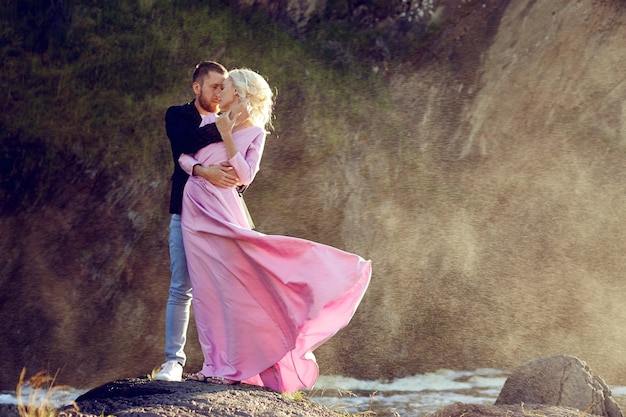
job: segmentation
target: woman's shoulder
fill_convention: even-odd
[[[265,135],[265,130],[262,128],[258,126],[254,125],[251,126],[242,128],[236,132],[233,133],[233,135],[238,134],[242,136],[252,136]]]

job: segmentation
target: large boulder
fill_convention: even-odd
[[[426,416],[427,417],[581,417],[581,412],[577,409],[537,404],[533,404],[501,405],[503,406],[459,403],[454,403]],[[586,417],[592,417],[589,413]]]
[[[445,407],[426,417],[527,417],[531,416],[544,417],[573,417],[588,416],[623,417],[620,407],[613,398],[610,390],[601,378],[593,374],[588,366],[578,358],[564,355],[557,355],[532,361],[515,369],[506,381],[494,405],[456,403]]]
[[[305,399],[297,400],[265,388],[243,384],[235,386],[228,386],[191,381],[181,382],[172,382],[152,381],[147,378],[134,378],[113,381],[89,391],[76,399],[75,404],[60,410],[58,417],[92,417],[113,415],[117,417],[146,416],[175,416],[179,417],[194,416],[219,416],[224,417],[239,416],[262,416],[273,417],[290,416],[313,417],[338,417],[339,415],[324,406]]]
[[[516,368],[506,381],[494,405],[505,405],[538,404],[574,408],[586,413],[609,417],[623,417],[620,407],[613,398],[610,390],[601,377],[594,375],[586,363],[575,357],[563,355],[556,355],[535,360]]]

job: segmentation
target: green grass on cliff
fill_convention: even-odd
[[[278,93],[275,127],[280,134],[287,121],[301,118],[308,107],[329,125],[319,127],[332,133],[333,115],[341,108],[340,118],[354,119],[365,118],[383,104],[385,92],[367,65],[353,62],[349,69],[337,70],[324,62],[314,43],[296,40],[283,29],[258,13],[242,18],[223,1],[112,0],[104,3],[86,0],[56,2],[33,2],[17,1],[3,6],[0,20],[2,67],[0,83],[3,98],[0,119],[1,194],[4,212],[50,200],[60,182],[77,182],[82,176],[95,177],[104,171],[149,184],[156,171],[170,170],[171,162],[164,131],[163,115],[167,106],[184,102],[192,97],[189,85],[193,64],[206,59],[218,60],[229,68],[248,67],[264,74]],[[340,138],[331,133],[322,137],[328,153]]]

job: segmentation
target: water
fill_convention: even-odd
[[[438,411],[443,407],[458,402],[474,404],[494,404],[508,376],[506,372],[493,369],[480,369],[473,371],[461,371],[445,370],[388,381],[366,381],[338,376],[321,376],[313,389],[308,394],[309,398],[339,412],[354,413],[372,411],[379,417],[394,416],[420,416]],[[623,410],[626,410],[626,387],[611,387],[613,397]]]
[[[497,397],[508,375],[503,371],[492,369],[480,369],[473,371],[463,371],[445,370],[386,381],[361,380],[339,376],[320,376],[314,388],[307,393],[308,399],[323,404],[337,412],[352,413],[371,411],[376,413],[378,417],[395,416],[420,416],[431,413],[456,402],[476,404],[493,404]],[[47,403],[59,407],[69,404],[85,391],[69,388],[55,391]],[[610,387],[614,397],[623,409],[626,409],[626,387]],[[0,403],[18,404],[15,392],[0,392]],[[32,403],[27,397],[31,394],[26,387],[24,390],[25,402]]]
[[[27,384],[22,387],[22,400],[23,404],[38,406],[44,405],[60,407],[71,404],[79,396],[83,394],[86,390],[80,390],[68,387],[64,387],[61,389],[56,389],[48,393],[39,389],[31,389]],[[18,404],[16,393],[15,391],[0,391],[0,404]]]
[[[367,381],[337,376],[321,376],[314,389],[309,392],[309,398],[325,405],[334,410],[349,413],[372,411],[381,416],[418,416],[433,412],[445,406],[458,402],[478,404],[493,404],[499,393],[508,375],[502,371],[491,369],[479,369],[475,371],[461,371],[445,370],[387,381]]]

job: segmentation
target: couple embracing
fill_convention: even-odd
[[[197,64],[192,79],[195,100],[184,105],[169,107],[165,118],[174,160],[170,206],[170,256],[172,275],[166,313],[166,361],[155,379],[181,381],[186,358],[184,348],[191,303],[204,360],[202,369],[188,376],[188,380],[224,384],[245,383],[268,387],[281,392],[291,392],[314,385],[319,372],[313,351],[349,323],[368,286],[371,275],[371,263],[358,256],[327,245],[292,237],[265,234],[254,230],[240,195],[241,188],[248,186],[258,173],[267,135],[266,129],[271,127],[273,92],[264,77],[250,69],[236,69],[229,72],[217,62],[208,61]]]

